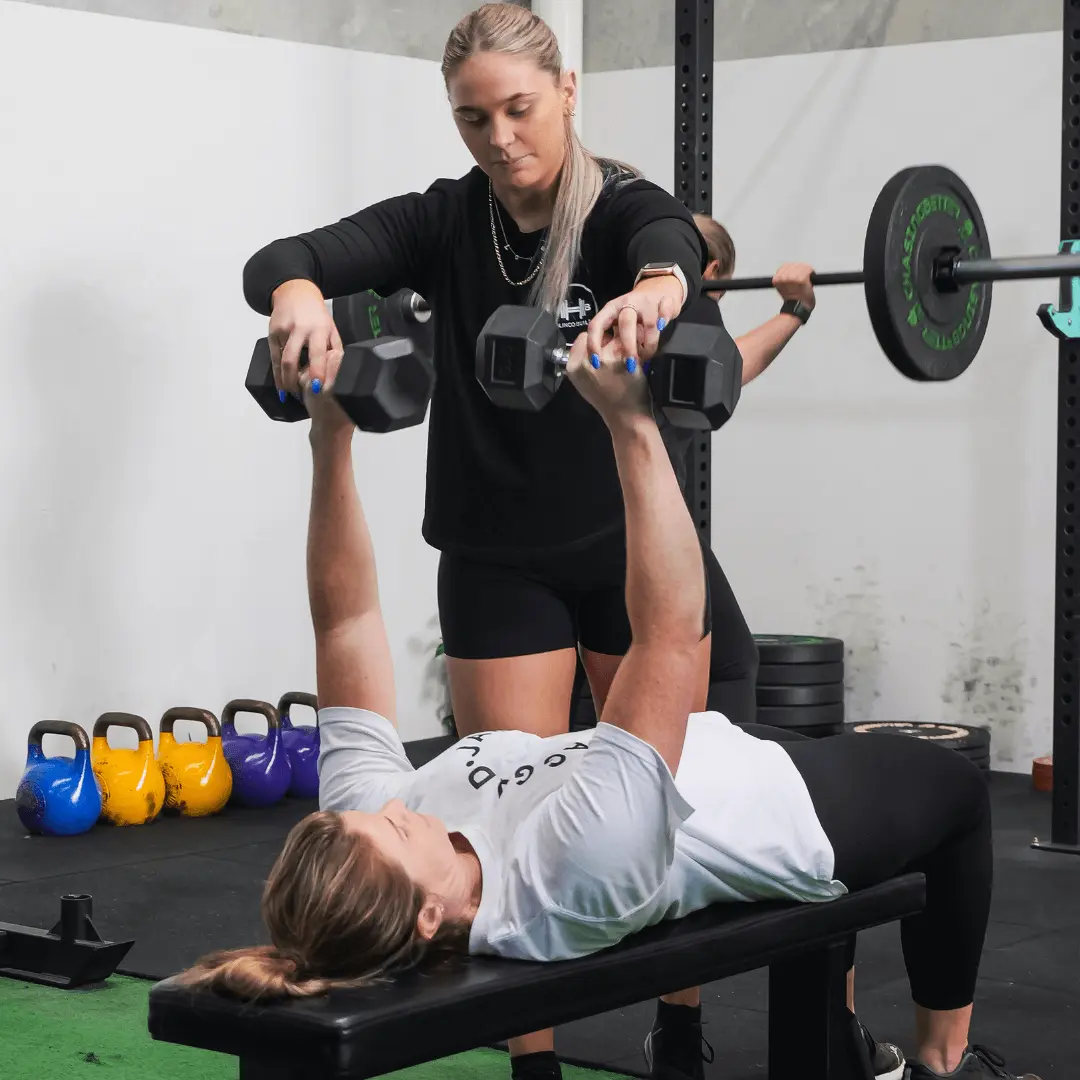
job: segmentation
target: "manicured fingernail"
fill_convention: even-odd
[[[626,360],[626,368],[629,374],[635,374],[637,367],[637,360],[633,357],[628,357]]]
[[[647,376],[650,372],[651,368],[651,362],[646,362],[644,365],[644,372]]]
[[[278,392],[279,401],[283,404],[285,403],[287,396],[286,392],[280,389]]]
[[[313,394],[317,394],[320,393],[321,387],[322,385],[320,380],[317,378],[313,380],[311,385]]]
[[[591,362],[594,369],[598,369],[600,366],[600,359],[598,354],[592,353],[591,356]]]
[[[657,328],[659,332],[662,332],[665,328],[667,324],[667,320],[663,317],[660,317],[657,322]]]

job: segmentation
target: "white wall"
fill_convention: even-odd
[[[167,706],[188,702],[218,710],[227,699],[314,686],[302,564],[309,471],[304,430],[267,422],[241,387],[251,349],[266,323],[244,306],[239,285],[243,261],[267,239],[323,223],[379,198],[464,171],[470,163],[446,117],[436,64],[0,2],[0,208],[0,324],[9,392],[0,399],[0,483],[6,504],[0,541],[0,798],[14,793],[29,725],[48,716],[90,723],[102,710],[133,710],[154,721]],[[990,721],[999,767],[1023,769],[1049,746],[1052,612],[1055,350],[1033,313],[1055,290],[1038,284],[1000,286],[985,349],[965,381],[931,388],[906,383],[880,358],[857,290],[832,290],[787,355],[744,396],[737,420],[716,439],[714,543],[756,630],[836,632],[848,641],[851,715]],[[937,160],[956,168],[982,201],[997,253],[1052,250],[1057,234],[1060,37],[1052,34],[718,64],[717,212],[735,232],[742,272],[768,272],[783,259],[811,257],[823,268],[858,265],[866,217],[878,188],[900,166]],[[357,438],[357,472],[375,534],[406,738],[437,731],[421,643],[434,636],[436,554],[420,538],[425,430]],[[589,75],[586,131],[590,145],[639,163],[659,182],[671,185],[671,69]],[[774,312],[773,297],[729,297],[724,305],[736,330]],[[972,98],[969,71],[982,72]]]
[[[896,374],[877,347],[859,288],[823,291],[813,320],[767,374],[745,392],[736,418],[714,441],[713,542],[754,629],[760,632],[837,634],[848,643],[849,718],[949,720],[991,725],[996,767],[1024,772],[1051,744],[1054,509],[1057,346],[1034,317],[1038,304],[1058,298],[1051,282],[998,285],[985,347],[965,379],[950,384],[916,385]],[[984,209],[994,253],[1056,251],[1060,197],[1061,38],[1052,33],[723,63],[715,65],[714,212],[733,232],[742,274],[771,273],[782,261],[812,261],[821,270],[859,267],[866,222],[878,191],[893,173],[910,164],[945,163],[967,181]],[[589,75],[586,132],[590,148],[632,161],[670,190],[672,180],[673,71],[664,68]],[[729,327],[738,333],[776,313],[776,294],[732,294],[723,301]]]
[[[39,718],[64,718],[89,726],[102,710],[129,710],[155,721],[169,705],[194,704],[215,710],[237,695],[273,699],[286,689],[314,689],[314,669],[303,576],[309,468],[305,425],[289,427],[268,422],[242,387],[251,348],[267,324],[242,301],[241,270],[246,258],[269,239],[331,221],[381,197],[426,186],[436,174],[459,175],[471,164],[439,102],[445,100],[436,64],[0,1],[0,215],[0,331],[8,387],[0,399],[0,485],[5,505],[0,546],[0,798],[11,796],[23,766],[26,731]],[[434,636],[436,554],[421,539],[426,428],[381,437],[357,436],[356,467],[380,557],[382,590],[397,667],[402,732],[406,738],[437,733],[435,706],[423,678],[422,642]]]

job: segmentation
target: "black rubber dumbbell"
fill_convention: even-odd
[[[542,410],[554,396],[561,384],[569,358],[570,347],[566,345],[556,319],[550,312],[540,308],[503,305],[491,315],[478,338],[476,352],[476,376],[491,401],[498,407],[534,412]]]
[[[364,431],[384,433],[418,425],[423,422],[434,387],[435,375],[433,362],[429,354],[416,349],[410,338],[385,337],[347,345],[331,392],[339,405],[356,426]],[[271,419],[282,422],[295,422],[307,419],[308,415],[302,400],[290,394],[281,402],[274,381],[268,338],[257,340],[244,385]],[[301,367],[307,364],[306,349],[301,352]]]
[[[649,383],[655,405],[673,426],[691,430],[716,431],[730,419],[741,396],[742,374],[742,357],[733,339],[722,326],[676,321],[660,335],[660,347],[650,366]]]
[[[410,338],[418,350],[431,355],[434,349],[432,311],[425,299],[411,289],[402,289],[387,297],[370,290],[334,299],[332,303],[333,318],[344,345],[386,336]]]
[[[649,383],[655,405],[672,425],[694,430],[716,430],[729,420],[741,395],[742,357],[724,327],[675,321],[660,336],[660,349],[650,366]],[[543,409],[554,396],[563,380],[570,353],[554,316],[543,309],[503,305],[491,315],[478,339],[476,354],[476,376],[493,404],[501,407],[533,412]]]

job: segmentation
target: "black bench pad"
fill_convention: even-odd
[[[796,975],[807,987],[805,961],[839,953],[835,945],[860,930],[894,921],[923,909],[926,885],[922,875],[909,875],[824,903],[798,905],[769,903],[719,905],[676,922],[661,924],[603,952],[578,960],[545,964],[471,957],[425,973],[415,972],[388,984],[300,1001],[260,1005],[232,1001],[207,992],[195,993],[167,979],[150,990],[148,1031],[156,1039],[227,1053],[242,1058],[241,1076],[362,1080],[532,1031],[609,1011],[669,992],[767,966]],[[842,970],[829,975],[829,998],[842,983]]]

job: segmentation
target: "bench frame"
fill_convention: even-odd
[[[919,913],[926,899],[923,875],[909,875],[823,903],[723,905],[650,929],[607,951],[579,960],[548,964],[469,958],[442,970],[411,973],[392,986],[331,994],[332,1026],[319,1017],[319,1000],[260,1007],[178,987],[169,979],[155,986],[150,994],[149,1029],[152,1037],[238,1056],[240,1080],[362,1080],[494,1043],[519,1034],[582,1019],[682,989],[768,966],[769,970],[769,1067],[774,1079],[797,1076],[804,1080],[865,1080],[846,1003],[845,944],[853,933]],[[365,1002],[383,1010],[377,1017],[364,1010]],[[389,990],[394,1000],[388,1013],[384,995]]]

